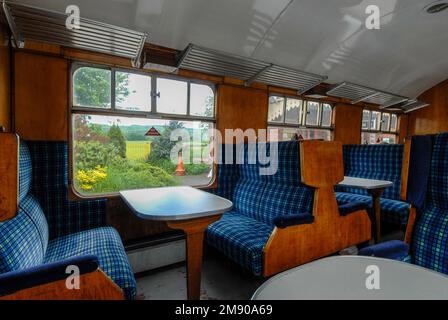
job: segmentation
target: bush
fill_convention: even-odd
[[[91,141],[87,142],[83,141],[77,141],[74,146],[74,155],[75,159],[74,163],[76,164],[76,170],[94,170],[97,166],[106,167],[111,163],[117,158],[119,157],[119,153],[117,149],[111,144],[104,144],[98,141]]]
[[[96,183],[91,190],[83,190],[89,193],[111,193],[123,190],[155,187],[176,186],[178,183],[175,178],[162,169],[142,162],[130,162],[125,160],[123,161],[115,161],[107,170],[107,178]]]

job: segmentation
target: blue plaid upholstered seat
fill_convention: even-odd
[[[263,264],[262,255],[263,249],[273,229],[273,228],[250,217],[234,212],[229,212],[222,217],[219,221],[213,224],[208,228],[206,236],[207,241],[233,261],[237,262],[247,270],[252,272],[256,275],[261,275],[263,270]]]
[[[124,291],[126,298],[131,299],[135,298],[136,294],[136,283],[125,252],[121,239],[116,230],[110,227],[103,227],[80,232],[57,238],[49,242],[47,251],[45,256],[44,263],[50,263],[81,255],[89,254],[94,255],[98,258],[100,268]]]
[[[381,217],[382,221],[395,224],[396,225],[406,225],[408,220],[409,215],[410,205],[406,202],[394,200],[383,198],[381,198]],[[366,203],[370,209],[372,207],[372,198],[371,196],[340,192],[336,193],[336,197],[339,203],[360,202]]]
[[[412,262],[420,266],[426,267],[442,273],[448,274],[448,133],[444,133],[436,136],[432,156],[428,190],[427,195],[426,207],[416,222],[411,250]]]
[[[410,209],[410,204],[400,200],[402,166],[404,145],[346,145],[343,147],[344,169],[345,176],[382,180],[393,181],[393,186],[385,189],[381,197],[382,222],[405,226],[408,220]],[[356,188],[342,187],[337,187],[337,191],[336,196],[339,203],[343,204],[355,201],[360,201],[365,203],[372,207],[371,196],[364,190]]]
[[[234,204],[234,210],[224,215],[222,219],[209,226],[206,233],[206,239],[207,243],[224,253],[229,258],[257,276],[263,274],[263,250],[274,228],[274,218],[280,216],[288,216],[302,214],[312,214],[313,190],[301,183],[299,145],[297,141],[277,143],[277,149],[270,144],[260,144],[258,150],[255,144],[244,145],[244,158],[236,159],[236,165],[228,164],[220,165],[218,172],[218,187],[214,192],[222,196],[227,196]],[[275,174],[261,175],[259,169],[266,169],[269,165],[265,165],[265,156],[271,157],[270,168],[277,168]],[[235,152],[243,146],[239,145],[233,148]]]
[[[21,142],[20,147],[19,182],[19,211],[16,217],[0,224],[0,273],[22,270],[78,256],[95,255],[98,259],[100,268],[118,285],[123,289],[126,298],[131,299],[135,298],[136,292],[136,283],[125,253],[120,237],[114,229],[109,227],[86,229],[90,224],[77,223],[71,228],[77,232],[58,237],[51,237],[51,231],[61,233],[59,226],[53,227],[49,224],[38,200],[32,192],[39,188],[34,185],[43,181],[64,181],[64,174],[55,172],[55,177],[50,177],[51,170],[47,169],[48,179],[32,181],[36,174],[32,162],[32,157],[25,142]],[[80,209],[87,208],[76,203],[68,204],[62,204],[67,198],[62,197],[54,202],[59,204],[50,208],[59,208],[59,213],[49,212],[49,217],[53,214],[59,217],[59,221],[68,221],[81,217],[83,213]],[[56,184],[44,183],[41,188],[47,188],[47,193],[56,192],[61,189],[66,193],[67,187],[63,182],[57,188]],[[79,213],[75,216],[71,216],[66,220],[62,216],[67,209],[66,214],[70,213],[69,206]],[[89,213],[102,213],[93,204],[89,204],[90,208],[96,208]],[[42,152],[49,151],[43,147]],[[67,158],[61,157],[62,162]],[[42,196],[43,190],[38,192]],[[60,163],[58,167],[64,167]],[[66,227],[62,231],[67,232]]]

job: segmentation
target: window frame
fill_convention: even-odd
[[[370,115],[369,123],[369,127],[370,127],[372,119],[372,112],[379,112],[380,114],[380,121],[379,128],[378,130],[368,129],[363,129],[362,124],[362,119],[361,122],[361,132],[372,133],[381,133],[399,135],[399,115],[391,112],[387,112],[375,110],[367,109],[363,109],[363,111],[362,116],[365,111],[369,111]],[[382,130],[383,116],[384,113],[389,114],[389,129],[388,131],[384,130]],[[394,114],[397,118],[396,130],[392,132],[391,123],[391,119]]]
[[[334,109],[334,104],[329,102],[324,102],[313,99],[304,99],[300,97],[289,95],[271,93],[268,98],[275,97],[284,98],[283,107],[283,122],[274,122],[267,120],[267,124],[268,126],[292,128],[307,129],[323,129],[331,131],[334,131],[335,126],[333,121]],[[286,108],[288,99],[302,100],[301,111],[301,118],[297,124],[286,122]],[[318,103],[318,116],[317,114],[318,125],[306,125],[306,120],[308,113],[308,102]],[[322,108],[324,104],[331,106],[331,126],[322,126],[322,121],[323,115]],[[270,104],[268,99],[268,110]],[[269,109],[268,112],[269,115]]]
[[[156,72],[136,70],[110,66],[86,63],[79,63],[77,62],[72,64],[70,76],[70,113],[92,113],[108,115],[112,115],[130,117],[136,117],[152,119],[158,119],[177,120],[181,119],[186,120],[212,122],[216,123],[217,99],[217,91],[216,84],[211,81],[192,79],[175,75],[164,74]],[[102,69],[111,71],[111,108],[95,108],[78,106],[74,105],[74,81],[73,77],[76,71],[84,67]],[[120,72],[143,75],[151,78],[151,112],[119,109],[116,108],[115,81],[115,76],[116,72]],[[174,114],[157,112],[157,82],[158,78],[184,82],[187,83],[187,114]],[[213,117],[198,116],[190,115],[191,91],[191,84],[205,85],[211,88],[214,95],[214,104]]]
[[[111,116],[155,120],[199,121],[211,124],[216,130],[217,118],[217,87],[216,83],[210,81],[202,80],[150,71],[145,71],[92,63],[76,62],[72,62],[69,77],[69,104],[68,113],[69,119],[68,123],[69,131],[69,136],[68,140],[69,146],[69,172],[68,174],[70,189],[72,193],[71,197],[82,199],[115,198],[119,196],[119,192],[87,195],[80,193],[75,187],[73,175],[74,175],[74,155],[73,150],[74,136],[73,115],[78,114]],[[84,67],[102,69],[111,71],[111,108],[97,108],[77,106],[74,105],[74,75],[76,71]],[[151,77],[151,112],[119,109],[116,109],[115,80],[115,74],[117,71],[126,73],[143,75]],[[187,82],[187,115],[157,113],[157,97],[154,93],[157,88],[157,78],[161,78]],[[213,117],[193,116],[189,115],[190,111],[190,100],[191,84],[198,84],[210,87],[214,95],[214,104]],[[215,184],[217,177],[216,165],[212,162],[213,174],[211,179],[207,185],[192,186],[199,189],[205,189],[209,188]],[[216,148],[216,140],[213,147]]]
[[[400,143],[399,142],[399,137],[400,133],[399,131],[400,119],[399,114],[396,113],[379,110],[370,109],[366,108],[363,108],[361,123],[361,144],[362,142],[362,137],[363,133],[384,134],[394,135],[395,137],[396,144]],[[371,129],[372,113],[373,112],[379,112],[380,123],[379,124],[378,128],[380,129],[376,130]],[[363,129],[363,122],[362,120],[366,111],[368,111],[370,115],[369,118],[369,130]],[[389,129],[388,131],[384,130],[382,130],[383,122],[383,114],[388,114],[389,116]],[[392,130],[392,126],[391,125],[393,116],[396,116],[396,127],[395,131]]]

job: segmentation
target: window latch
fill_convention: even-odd
[[[150,95],[154,98],[160,98],[161,96],[160,92],[156,92],[158,93],[153,93]]]

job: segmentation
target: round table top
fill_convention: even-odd
[[[289,270],[271,278],[262,285],[255,293],[251,299],[256,300],[384,300],[396,299],[400,300],[427,299],[448,299],[448,276],[437,272],[410,264],[393,260],[359,256],[338,256],[323,259]]]

